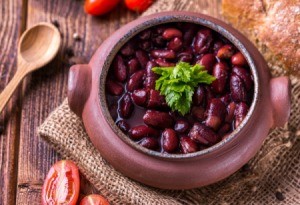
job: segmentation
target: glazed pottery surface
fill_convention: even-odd
[[[124,26],[108,38],[99,48],[88,65],[76,65],[71,68],[69,76],[68,95],[70,108],[82,119],[87,132],[92,142],[102,155],[116,170],[133,179],[151,186],[167,189],[188,189],[207,185],[218,181],[227,177],[239,169],[253,157],[260,148],[270,129],[277,126],[283,126],[288,120],[290,108],[290,83],[287,77],[275,78],[271,79],[266,62],[252,43],[237,31],[225,23],[221,21],[205,15],[188,12],[164,12],[138,19]],[[210,28],[220,33],[232,42],[245,56],[251,68],[254,78],[254,99],[247,116],[241,124],[228,138],[209,148],[195,153],[180,155],[164,154],[148,150],[139,146],[122,133],[115,124],[107,109],[105,94],[105,81],[111,62],[118,51],[129,39],[144,29],[157,25],[171,22],[189,22],[199,24]]]

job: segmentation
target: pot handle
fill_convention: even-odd
[[[82,116],[82,112],[85,104],[90,94],[91,86],[91,69],[89,65],[85,64],[74,65],[70,68],[68,80],[68,101],[70,109],[77,115],[80,117]]]
[[[272,78],[270,82],[270,92],[271,100],[273,111],[273,123],[272,127],[281,127],[285,125],[288,121],[290,113],[291,105],[291,83],[289,78],[287,77],[279,77],[275,78]]]

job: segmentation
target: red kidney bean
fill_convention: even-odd
[[[153,72],[152,69],[154,67],[158,66],[158,64],[153,61],[148,61],[146,65],[146,77],[158,77],[158,75]]]
[[[204,101],[206,93],[205,95],[205,91],[206,92],[204,87],[201,85],[199,85],[195,91],[193,97],[193,104],[198,106],[201,105],[202,102]]]
[[[230,86],[231,96],[233,100],[233,101],[238,102],[246,102],[247,100],[247,92],[244,84],[240,77],[235,74],[232,74],[230,80]]]
[[[177,120],[174,126],[174,130],[179,133],[184,133],[188,131],[189,127],[189,123],[185,120]]]
[[[128,61],[128,68],[129,74],[130,76],[138,70],[140,69],[140,65],[137,59],[136,58],[132,58],[132,59]]]
[[[128,93],[124,95],[120,102],[120,106],[119,111],[121,117],[125,118],[129,118],[131,115],[134,109],[134,107],[133,103],[129,94]]]
[[[230,94],[226,94],[221,97],[220,98],[220,99],[224,104],[225,105],[227,106],[231,101],[231,97]]]
[[[181,137],[180,140],[180,146],[182,153],[187,154],[187,153],[191,153],[195,152],[199,150],[197,143],[193,141],[190,137],[184,136],[186,137]]]
[[[122,94],[124,90],[121,84],[112,80],[108,79],[106,83],[106,88],[108,92],[112,95],[118,96]]]
[[[240,67],[235,66],[234,68],[233,66],[232,73],[233,73],[240,77],[240,79],[244,82],[245,88],[246,86],[247,91],[251,90],[253,86],[253,81],[250,73],[247,69]]]
[[[130,129],[128,133],[131,138],[135,140],[139,140],[145,137],[159,137],[159,132],[156,130],[152,128],[145,125],[139,125]]]
[[[152,41],[155,46],[160,47],[164,47],[166,43],[165,39],[161,36],[157,36],[157,37],[152,38]]]
[[[130,128],[129,124],[125,121],[123,120],[121,120],[117,122],[117,125],[121,130],[122,131],[125,133],[127,133],[128,132]]]
[[[172,59],[174,59],[176,56],[175,52],[172,50],[152,50],[151,52],[151,56],[153,56],[155,58]]]
[[[238,52],[232,56],[231,59],[231,63],[236,66],[246,66],[247,64],[247,62],[244,56],[241,52]]]
[[[171,67],[175,66],[175,63],[169,62],[162,58],[159,58],[154,61],[161,67]]]
[[[136,89],[140,88],[142,86],[145,72],[144,70],[139,70],[141,71],[138,71],[131,76],[128,82],[127,86],[127,90],[131,92]]]
[[[191,129],[189,133],[189,137],[191,137],[191,139],[199,143],[206,145],[212,145],[218,142],[218,137],[216,133],[208,127],[199,123],[195,123]]]
[[[168,28],[163,32],[162,37],[167,40],[170,40],[176,37],[178,38],[182,38],[182,32],[179,30],[175,28]]]
[[[225,118],[225,121],[229,123],[230,123],[232,122],[234,118],[234,114],[236,105],[234,102],[231,102],[227,107],[227,114]]]
[[[231,45],[227,45],[229,44],[222,46],[218,51],[216,56],[220,59],[227,59],[231,58],[234,54],[235,51],[233,46]]]
[[[218,98],[214,98],[210,100],[207,111],[207,118],[205,122],[206,126],[210,127],[215,130],[218,130],[224,120],[226,113],[226,107],[222,101]]]
[[[226,107],[224,103],[222,102],[220,98],[213,98],[208,102],[207,111],[207,115],[211,115],[220,116],[222,118],[224,118],[226,113]]]
[[[231,125],[228,123],[226,123],[222,125],[218,132],[219,137],[220,136],[223,136],[224,135],[230,131],[231,131]]]
[[[148,40],[151,36],[151,31],[149,30],[145,30],[143,31],[139,34],[139,38],[142,40]]]
[[[156,127],[159,128],[167,128],[172,127],[174,123],[173,119],[168,113],[152,110],[147,110],[143,118],[144,123],[150,126]]]
[[[197,64],[203,65],[208,72],[211,73],[216,62],[216,59],[214,55],[212,54],[205,54],[198,62],[197,60]]]
[[[234,113],[235,117],[235,128],[237,128],[246,116],[248,112],[249,108],[247,104],[242,102],[238,104],[237,103],[236,108]]]
[[[135,54],[137,59],[138,59],[139,62],[143,69],[144,68],[145,68],[146,65],[149,60],[149,58],[146,52],[142,50],[137,50]]]
[[[132,44],[131,43],[127,43],[127,45],[126,43],[120,51],[123,56],[128,56],[126,57],[131,56],[134,54],[134,48]]]
[[[168,49],[171,50],[177,51],[181,49],[182,47],[182,40],[179,38],[176,37],[172,39],[168,44]]]
[[[205,109],[202,107],[200,106],[196,107],[198,106],[193,106],[191,112],[192,116],[199,121],[200,121],[204,120],[205,116],[204,113],[205,115]]]
[[[194,43],[194,47],[195,51],[199,54],[202,54],[208,52],[211,46],[213,40],[212,35],[212,33],[210,29],[201,29],[197,34]]]
[[[166,104],[165,97],[161,95],[160,96],[160,92],[156,90],[151,89],[149,94],[149,98],[147,107],[150,108],[163,108],[167,107],[167,102]]]
[[[216,79],[213,81],[211,85],[214,92],[217,93],[223,93],[225,89],[227,80],[228,78],[228,68],[227,64],[223,62],[216,63],[213,69],[213,75]]]
[[[115,77],[118,81],[123,82],[126,80],[127,76],[127,69],[124,63],[124,62],[123,58],[119,55],[117,55],[114,60],[113,64],[114,72]]]
[[[134,90],[132,94],[132,99],[135,104],[139,106],[145,106],[147,101],[148,95],[148,93],[146,89],[137,89],[139,90]]]
[[[169,153],[175,152],[178,147],[179,141],[175,131],[173,129],[167,128],[169,129],[165,129],[162,134],[162,144],[163,150]]]
[[[216,41],[213,46],[213,50],[215,55],[217,55],[218,52],[220,48],[224,45],[222,41]]]
[[[145,82],[144,80],[144,84],[145,88],[150,89],[155,89],[156,80],[159,78],[155,77],[157,78],[153,77],[146,77]]]
[[[193,53],[192,49],[186,49],[186,50],[179,53],[178,52],[177,58],[180,60],[178,61],[187,62],[189,63],[192,62],[193,58]]]
[[[147,137],[143,139],[138,143],[142,146],[149,149],[154,150],[155,150],[159,147],[158,140],[154,138],[150,137]]]
[[[186,28],[184,28],[185,30],[183,37],[183,45],[186,47],[190,46],[192,43],[194,37],[197,31],[197,27],[195,25],[191,24],[188,25],[184,27]]]
[[[152,71],[152,68],[158,65],[155,62],[151,61],[149,61],[146,66],[146,78],[144,82],[144,84],[145,88],[150,89],[155,89],[155,83],[159,76]]]

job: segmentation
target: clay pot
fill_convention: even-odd
[[[277,126],[282,126],[287,122],[290,111],[290,82],[287,77],[271,78],[267,64],[260,53],[249,40],[233,28],[221,21],[205,15],[187,12],[165,12],[137,19],[121,28],[108,38],[99,48],[88,65],[76,65],[71,67],[69,75],[68,98],[70,107],[83,121],[87,132],[92,142],[102,155],[116,170],[133,179],[148,185],[165,189],[188,189],[207,185],[225,178],[237,171],[255,155],[260,148],[270,129]],[[190,22],[206,26],[220,33],[232,42],[243,54],[246,58],[252,71],[254,79],[254,99],[247,116],[238,128],[225,139],[210,148],[194,153],[180,155],[161,153],[149,150],[138,145],[121,132],[112,119],[107,106],[105,92],[105,83],[110,65],[119,49],[132,37],[144,29],[160,24],[171,22]]]

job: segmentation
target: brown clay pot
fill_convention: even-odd
[[[205,15],[187,12],[165,12],[137,19],[121,28],[108,38],[99,48],[88,65],[75,65],[70,69],[68,91],[68,98],[70,107],[83,121],[87,132],[92,142],[102,155],[114,168],[130,178],[148,185],[165,189],[188,189],[211,184],[227,177],[239,169],[253,157],[260,148],[270,129],[277,126],[283,126],[288,120],[290,109],[290,82],[287,77],[271,78],[267,64],[259,52],[247,38],[228,25],[221,21]],[[164,154],[148,150],[136,144],[123,134],[115,124],[107,108],[105,93],[105,81],[111,62],[118,51],[132,36],[149,27],[168,22],[190,22],[206,26],[220,33],[228,39],[243,53],[247,60],[254,76],[254,99],[247,116],[238,128],[226,139],[207,149],[195,153],[180,155]]]

